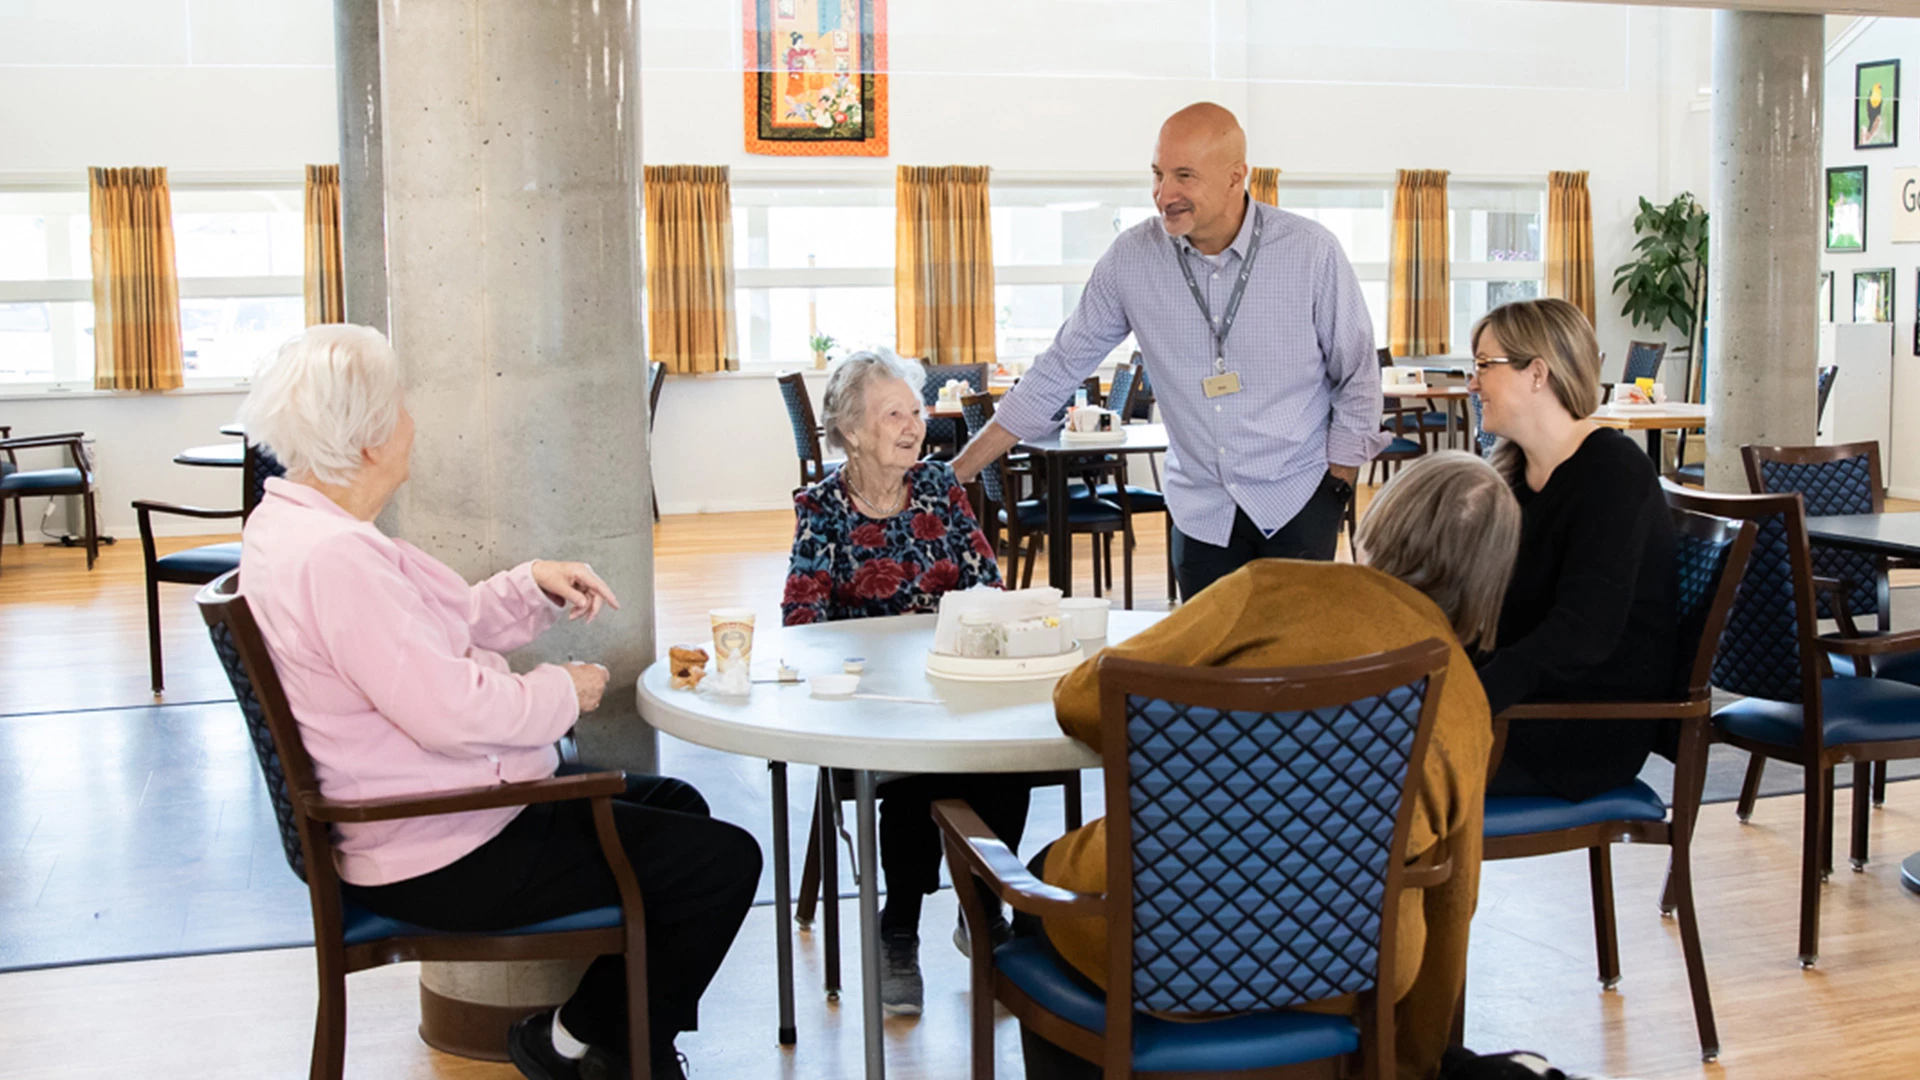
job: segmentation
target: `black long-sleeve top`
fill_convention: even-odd
[[[1522,538],[1500,621],[1495,651],[1484,659],[1479,673],[1493,712],[1521,702],[1658,700],[1672,694],[1677,663],[1677,605],[1676,540],[1669,512],[1650,458],[1627,436],[1611,429],[1595,430],[1535,493],[1520,475],[1511,482],[1523,511]],[[1654,721],[1527,721],[1511,725],[1504,755],[1550,789],[1569,799],[1584,799],[1631,781],[1657,742],[1659,724]]]

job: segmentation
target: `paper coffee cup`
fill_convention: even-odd
[[[1090,433],[1097,430],[1100,414],[1100,410],[1090,407],[1074,409],[1070,415],[1070,425],[1074,431],[1081,433]]]
[[[750,663],[754,632],[755,612],[749,608],[722,608],[709,611],[715,652],[715,671],[727,671]]]
[[[1105,639],[1111,602],[1108,598],[1071,597],[1061,600],[1062,614],[1069,620],[1074,637],[1082,642]]]

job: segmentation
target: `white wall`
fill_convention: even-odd
[[[1893,437],[1884,448],[1890,490],[1903,497],[1920,497],[1920,441],[1907,436],[1912,425],[1904,422],[1920,404],[1920,354],[1915,351],[1916,272],[1920,272],[1920,243],[1895,244],[1890,241],[1890,224],[1898,195],[1893,183],[1893,170],[1920,166],[1920,97],[1912,90],[1920,76],[1920,19],[1862,18],[1830,43],[1824,87],[1825,113],[1823,156],[1825,167],[1867,165],[1867,247],[1862,253],[1823,253],[1822,268],[1834,274],[1834,312],[1837,323],[1853,322],[1853,273],[1857,270],[1893,268],[1895,281],[1891,338]],[[1854,117],[1856,64],[1887,59],[1902,59],[1902,92],[1907,100],[1900,113],[1897,147],[1854,150]],[[1830,409],[1843,406],[1838,382]],[[1809,285],[1809,296],[1816,295],[1817,282]],[[1824,208],[1822,204],[1822,240],[1824,244]],[[1844,364],[1839,380],[1847,379]],[[1874,404],[1887,408],[1885,399]]]
[[[1539,179],[1555,168],[1592,172],[1602,347],[1618,361],[1633,336],[1607,289],[1629,247],[1636,196],[1663,199],[1687,188],[1705,197],[1707,13],[1520,0],[1172,0],[892,0],[889,21],[892,155],[886,159],[781,159],[743,151],[739,0],[643,0],[643,138],[648,161],[728,164],[764,175],[824,172],[890,182],[896,163],[985,163],[1010,174],[1144,174],[1155,130],[1168,112],[1199,99],[1234,108],[1249,131],[1251,158],[1300,178],[1390,177],[1398,167],[1448,168],[1460,179]],[[330,5],[324,0],[25,0],[0,9],[0,179],[109,164],[166,164],[179,173],[297,172],[302,164],[336,159]],[[796,469],[777,389],[764,375],[669,379],[655,435],[656,476],[664,512],[785,507]],[[213,500],[212,478],[165,463],[177,448],[210,441],[210,412],[196,398],[164,396],[132,400],[80,397],[29,415],[18,402],[0,399],[0,416],[26,430],[23,414],[93,430],[144,430],[153,442],[136,453],[102,453],[102,473],[156,460],[162,467],[102,478],[126,497]]]

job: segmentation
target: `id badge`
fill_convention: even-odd
[[[1237,372],[1226,372],[1203,378],[1202,383],[1204,395],[1209,399],[1235,394],[1241,391],[1241,383]]]

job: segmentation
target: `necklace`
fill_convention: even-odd
[[[855,483],[853,475],[854,470],[851,463],[844,471],[847,487],[859,502],[863,503],[873,512],[870,516],[882,518],[891,517],[898,513],[904,507],[909,494],[905,485],[901,483],[900,490],[891,504],[884,504],[872,498]]]

